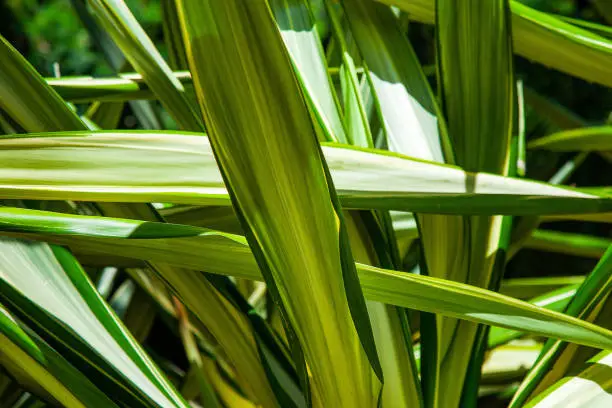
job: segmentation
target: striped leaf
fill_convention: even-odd
[[[218,205],[229,206],[230,202],[207,138],[194,134],[174,132],[71,132],[54,134],[31,134],[26,137],[7,137],[0,140],[0,192],[4,198],[126,202],[171,202],[183,204]],[[611,211],[612,200],[599,191],[589,192],[522,179],[516,179],[484,173],[469,173],[454,167],[427,162],[374,149],[363,149],[332,145],[323,145],[323,151],[343,207],[359,209],[380,209],[455,214],[574,214]]]
[[[164,259],[169,264],[219,274],[261,281],[262,275],[244,237],[188,226],[101,217],[81,216],[5,207],[0,209],[4,222],[0,224],[7,235],[46,241],[68,246],[79,255],[85,253],[111,254],[159,262]],[[366,297],[370,300],[449,316],[549,336],[553,336],[583,344],[604,348],[610,344],[609,331],[556,312],[550,311],[495,292],[473,286],[442,279],[387,270],[364,264],[356,264],[360,282]]]
[[[179,7],[194,84],[214,152],[243,228],[266,280],[276,293],[276,299],[297,336],[312,376],[314,406],[339,406],[370,407],[375,404],[379,390],[380,367],[363,298],[359,286],[336,195],[303,98],[280,33],[265,2],[207,1],[198,3],[181,1]],[[205,60],[215,59],[215,64],[206,66]]]
[[[561,20],[551,15],[533,9],[516,0],[510,1],[512,16],[512,33],[513,47],[516,53],[527,58],[571,75],[608,86],[612,86],[612,44],[610,40]],[[414,19],[422,22],[432,24],[435,19],[435,0],[376,0],[387,4],[396,6],[405,11]]]
[[[270,5],[275,17],[279,29],[295,68],[296,75],[307,99],[311,111],[317,124],[322,128],[321,137],[322,141],[334,141],[347,144],[347,138],[343,123],[328,72],[326,60],[317,29],[312,18],[308,3],[304,0],[271,0]]]
[[[0,306],[0,364],[22,384],[42,397],[55,402],[64,406],[84,407],[118,407],[111,399],[101,391],[82,373],[77,370],[64,358],[39,337],[32,333],[28,335],[7,310]]]
[[[579,129],[564,131],[540,138],[529,143],[528,147],[532,149],[546,149],[554,151],[612,151],[612,126],[603,126],[599,127],[590,127]]]
[[[88,377],[120,403],[138,407],[155,407],[160,406],[187,407],[186,404],[127,331],[98,293],[70,253],[61,248],[52,248],[45,244],[27,242],[4,237],[1,243],[3,251],[1,262],[1,280],[0,297],[4,305],[54,347],[61,350],[68,360],[79,369],[89,373]]]
[[[575,345],[559,341],[549,341],[545,345],[539,358],[524,379],[511,402],[509,407],[518,407],[522,406],[559,380],[566,374],[572,357],[578,352]],[[565,311],[567,315],[574,316],[591,321],[595,320],[602,312],[604,301],[608,298],[612,284],[612,246],[610,246],[593,270],[587,277],[578,289]],[[556,369],[552,370],[553,365],[557,365]]]
[[[184,88],[180,82],[174,77],[170,68],[161,56],[153,43],[144,30],[139,24],[123,0],[86,0],[99,24],[107,31],[132,65],[143,77],[182,129],[198,131],[204,129],[201,120],[187,99]]]

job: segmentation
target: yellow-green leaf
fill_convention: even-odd
[[[237,213],[268,284],[275,292],[298,339],[313,377],[314,403],[318,406],[373,407],[378,396],[380,369],[363,297],[359,288],[353,262],[335,192],[285,46],[266,1],[179,1],[187,53],[196,91],[214,152]]]

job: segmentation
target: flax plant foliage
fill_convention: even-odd
[[[612,15],[604,0],[588,6],[588,20],[557,14],[535,2],[512,0],[153,0],[155,30],[144,24],[140,3],[121,0],[71,0],[70,8],[95,47],[96,62],[113,68],[108,76],[45,75],[3,34],[0,43],[0,407],[259,408],[316,408],[612,407],[612,308],[611,171],[612,129],[604,106],[587,118],[558,102],[529,72],[546,69],[560,83],[588,80],[590,89],[607,96],[612,82]]]

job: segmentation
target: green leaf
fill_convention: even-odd
[[[526,240],[525,247],[535,249],[553,252],[599,259],[605,252],[610,245],[612,245],[612,240],[600,237],[587,235],[562,232],[551,230],[544,230],[538,229]]]
[[[263,279],[244,237],[189,226],[99,217],[71,215],[41,211],[2,207],[0,211],[2,222],[0,228],[10,235],[48,241],[69,246],[79,253],[85,252],[117,255],[154,261],[219,274],[257,280]],[[571,317],[484,289],[473,286],[442,279],[382,269],[357,263],[359,277],[364,293],[369,300],[446,315],[454,317],[562,339],[601,348],[612,346],[611,333],[607,330]]]
[[[249,399],[266,406],[276,406],[276,399],[265,372],[255,341],[253,331],[246,318],[218,292],[204,276],[198,272],[182,268],[182,264],[168,265],[167,259],[159,259],[155,262],[151,262],[149,266],[156,273],[155,278],[161,278],[176,294],[206,330],[221,344],[227,358],[236,369],[236,379]],[[132,219],[159,221],[159,216],[146,205],[124,205],[112,203],[98,203],[97,206],[105,216],[120,216]],[[181,236],[186,232],[175,231],[177,226],[162,224],[167,231],[173,230]],[[142,224],[147,225],[157,225],[142,221],[133,221],[132,226]],[[200,253],[197,245],[189,249],[195,254]],[[149,227],[144,227],[144,236],[147,236]]]
[[[4,308],[0,305],[0,364],[14,376],[31,391],[38,392],[64,406],[84,407],[117,407],[114,403],[88,380],[86,376],[77,370],[45,342],[36,335],[28,335]]]
[[[612,151],[612,126],[602,126],[598,127],[590,127],[560,132],[544,137],[535,140],[529,143],[528,147],[532,149],[545,149],[555,151]]]
[[[226,206],[173,206],[173,207],[162,209],[158,212],[170,223],[193,225],[197,226],[235,234],[243,234],[243,231],[232,207]]]
[[[132,14],[123,0],[86,0],[99,24],[105,29],[122,51],[134,68],[140,73],[167,110],[183,129],[198,131],[203,130],[202,122],[196,111],[191,105],[186,97],[184,87],[174,76],[170,68],[160,54],[151,40]]]
[[[452,163],[452,153],[438,106],[413,49],[400,28],[396,18],[388,7],[368,1],[343,0],[342,4],[354,38],[363,58],[375,94],[380,106],[385,133],[390,150],[423,159],[441,162],[445,159]]]
[[[169,202],[189,204],[230,206],[230,202],[207,139],[198,134],[172,132],[68,132],[55,134],[31,134],[26,137],[14,136],[0,139],[0,193],[6,198],[125,202]],[[393,210],[456,214],[511,214],[516,215],[571,214],[612,211],[612,198],[539,182],[504,177],[483,173],[467,173],[455,167],[426,162],[374,149],[363,149],[332,145],[323,146],[323,151],[344,208]]]
[[[389,305],[371,301],[367,304],[377,348],[380,356],[382,369],[386,380],[381,395],[380,406],[384,408],[403,407],[422,407],[422,398],[416,365],[412,348],[412,339],[406,318],[406,310]],[[347,227],[354,255],[356,261],[371,264],[378,264],[383,257],[379,255],[381,244],[375,244],[377,238],[370,233],[366,224],[366,216],[359,216],[361,212],[353,211],[347,214]]]
[[[80,129],[85,129],[85,125],[77,119],[78,121],[70,120],[71,117],[76,117],[69,107],[60,100],[51,89],[38,75],[35,71],[26,67],[22,72],[26,74],[27,85],[32,89],[32,93],[37,95],[35,101],[32,101],[27,98],[32,96],[27,92],[28,88],[20,87],[12,94],[8,94],[11,98],[7,100],[15,106],[19,106],[21,110],[17,112],[24,120],[23,126],[28,130],[39,131],[41,127],[48,130],[67,129],[75,130]],[[92,363],[90,359],[94,356],[98,356],[95,351],[92,354],[90,346],[85,342],[76,343],[82,350],[70,351],[71,361],[83,365],[88,369],[90,374],[95,374],[97,378],[104,380],[103,385],[112,387],[114,399],[127,400],[131,403],[127,405],[133,405],[137,404],[139,406],[147,401],[152,402],[151,398],[158,399],[162,399],[167,398],[166,384],[158,390],[162,397],[153,394],[149,397],[145,392],[137,390],[136,386],[132,385],[128,386],[131,382],[124,382],[125,375],[121,373],[111,365],[104,371],[100,371],[99,365],[108,366],[108,363],[102,364],[105,360],[100,360],[102,357],[96,357],[96,362]],[[38,104],[48,104],[53,107],[57,111],[53,118],[50,118],[40,114],[40,109],[36,109]],[[165,380],[158,374],[153,375],[155,370],[145,365],[144,368],[145,373],[151,374],[151,381],[150,385],[165,384]],[[79,269],[73,265],[70,269],[76,272],[71,277],[78,280],[79,276],[83,276]],[[137,381],[141,380],[139,386],[143,386],[141,377],[147,374],[143,374],[140,376],[134,375],[131,381]],[[64,328],[53,327],[52,332],[64,332]],[[181,398],[175,396],[174,391],[170,391],[169,394],[173,400],[177,398],[179,402]],[[48,265],[44,268],[45,274],[55,269]],[[24,64],[20,56],[13,59],[18,63]],[[50,333],[49,329],[42,326],[36,326],[41,330],[48,330],[44,333]],[[98,334],[96,338],[103,339],[109,335]],[[65,276],[55,271],[54,275],[58,278]],[[143,360],[136,355],[134,358],[137,362]],[[78,319],[85,321],[92,320],[91,325],[96,319]],[[49,324],[55,321],[51,320],[45,320],[45,324]],[[27,315],[28,319],[36,313],[31,312]],[[85,353],[88,359],[84,359],[80,353]],[[27,298],[19,298],[19,301],[26,302]],[[118,357],[110,355],[105,357],[110,359]],[[31,282],[39,282],[39,279],[33,278]],[[112,346],[113,342],[108,342],[107,348]],[[124,384],[123,387],[116,387],[115,384]],[[5,91],[9,88],[3,87],[0,92]],[[11,66],[2,64],[3,69]],[[91,296],[88,300],[95,303]],[[129,359],[123,363],[129,365]],[[105,323],[112,325],[110,321],[105,321]],[[110,330],[108,325],[102,327]],[[87,284],[81,287],[87,289]],[[47,315],[38,315],[39,318]],[[117,395],[119,390],[122,395]],[[119,335],[116,339],[122,339]],[[30,303],[25,303],[29,305],[35,306]],[[162,404],[167,404],[167,402],[162,402]],[[23,274],[23,270],[19,273]],[[127,377],[131,377],[128,373]],[[181,401],[178,405],[182,405]]]
[[[407,324],[404,309],[376,302],[368,302],[368,310],[372,323],[377,346],[379,350],[385,381],[381,396],[381,407],[422,407],[423,403],[418,375],[411,345],[412,339],[404,330]]]
[[[365,105],[361,93],[356,66],[348,46],[335,5],[328,1],[324,1],[334,35],[333,39],[337,42],[342,62],[339,71],[339,75],[342,99],[344,111],[344,120],[350,144],[357,146],[368,147],[373,147],[374,143],[365,109]]]
[[[525,177],[527,172],[526,131],[526,106],[524,92],[524,84],[523,80],[516,80],[516,108],[514,111],[513,137],[511,143],[511,148],[515,152],[514,156],[511,152],[510,157],[516,163],[510,163],[509,169],[507,174],[512,176]]]
[[[524,217],[518,220],[512,232],[512,243],[508,250],[507,258],[510,259],[533,238],[532,237],[543,220],[543,217],[534,216],[532,217]],[[587,158],[588,152],[582,152],[565,162],[548,181],[552,184],[560,184],[567,181]],[[604,216],[597,219],[605,219],[605,213]]]
[[[53,91],[31,65],[0,35],[0,58],[3,62],[0,67],[0,109],[5,112],[15,121],[26,130],[34,132],[68,130],[83,130],[87,128],[75,113],[70,109],[57,93]]]
[[[412,213],[405,212],[391,211],[390,214],[392,221],[394,231],[398,240],[403,239],[412,239],[417,238],[419,233],[418,231],[416,219]]]
[[[612,42],[587,30],[576,27],[550,15],[533,9],[517,1],[510,1],[512,14],[512,33],[513,47],[516,53],[531,60],[586,80],[608,86],[612,86]],[[432,24],[435,19],[435,0],[376,0],[387,4],[396,6],[406,12],[415,20]]]
[[[113,70],[117,72],[127,65],[126,60],[122,52],[117,46],[105,30],[101,28],[99,24],[95,21],[87,7],[86,3],[82,0],[71,0],[74,10],[85,27],[93,42],[103,54],[107,62]]]
[[[563,367],[552,370],[554,364],[563,364],[567,357],[576,352],[574,345],[559,341],[549,341],[545,345],[541,355],[523,381],[510,404],[512,408],[522,406],[537,395],[534,391],[541,391],[558,380],[565,374]],[[612,246],[610,246],[593,270],[587,277],[580,287],[565,311],[568,316],[575,316],[583,319],[594,320],[601,311],[600,306],[609,295],[612,284]]]
[[[345,109],[345,122],[350,139],[353,145],[363,147],[374,147],[373,139],[368,122],[363,100],[361,94],[361,89],[358,85],[356,69],[352,60],[347,53],[345,56],[345,61],[340,69],[340,80],[342,91],[343,102]]]
[[[201,353],[202,363],[201,369],[205,372],[215,390],[229,407],[254,408],[256,404],[245,397],[245,393],[250,395],[254,394],[260,397],[264,395],[265,390],[250,391],[249,387],[261,387],[261,384],[266,384],[265,374],[261,371],[261,364],[250,359],[248,348],[239,349],[240,360],[252,365],[253,374],[260,376],[249,377],[250,382],[244,382],[242,378],[245,366],[237,365],[241,368],[236,372],[231,384],[222,376],[226,375],[227,357],[223,354],[227,350],[231,351],[229,343],[235,341],[237,346],[245,345],[241,339],[248,338],[252,335],[247,331],[247,336],[235,330],[230,323],[237,314],[227,318],[227,311],[233,309],[217,309],[218,299],[221,299],[215,291],[216,297],[206,297],[211,285],[204,286],[205,291],[201,291],[202,282],[207,282],[204,276],[200,279],[187,279],[186,285],[197,283],[190,288],[190,292],[200,296],[198,304],[211,305],[213,309],[207,308],[196,309],[196,311],[206,309],[205,317],[219,320],[222,324],[217,323],[219,328],[226,324],[230,327],[217,335],[227,333],[227,337],[212,338],[208,330],[193,313],[187,312],[190,317],[188,327],[192,335],[196,336],[200,345],[205,344],[204,350],[214,354]],[[156,301],[157,305],[171,317],[178,318],[178,309],[170,294],[169,289],[160,276],[149,270],[137,269],[128,269],[131,278]],[[192,394],[197,394],[199,385],[193,381],[193,368],[181,386],[181,393],[186,398],[191,399]],[[179,274],[178,279],[184,274],[194,276],[193,271],[172,269],[168,267],[162,267],[165,277],[170,277]],[[269,402],[264,402],[265,406],[275,406],[274,398]],[[217,342],[223,343],[223,350],[218,346],[212,346]],[[238,391],[235,380],[239,386],[247,385]],[[188,295],[186,298],[191,301]],[[221,365],[224,369],[220,370]]]
[[[155,95],[150,88],[145,82],[142,75],[135,73],[120,73],[116,77],[104,78],[97,78],[85,76],[79,77],[47,78],[45,82],[67,101],[75,103],[80,103],[93,101],[106,102],[120,102],[135,99],[155,99]],[[171,75],[186,88],[191,86],[191,74],[187,71],[174,71]]]
[[[110,66],[116,73],[131,69],[130,65],[126,60],[123,54],[107,33],[95,20],[87,8],[86,4],[81,0],[71,0],[72,5],[76,13],[86,29],[93,42],[102,53]],[[151,103],[147,101],[129,101],[128,103],[142,127],[149,129],[156,129],[161,128],[158,116],[154,110]],[[114,128],[117,126],[106,126],[106,124],[99,124],[101,128],[108,129]],[[118,104],[110,104],[114,107],[109,110],[118,109]],[[104,111],[110,108],[103,108]],[[107,106],[102,103],[102,107]]]
[[[247,318],[216,290],[201,272],[180,267],[168,257],[168,261],[175,266],[166,265],[160,258],[152,267],[157,274],[176,292],[183,303],[202,323],[216,339],[224,350],[230,363],[236,368],[236,375],[239,382],[245,389],[246,393],[250,398],[269,406],[276,406],[276,401],[264,370],[254,333]],[[197,244],[189,250],[201,251],[206,249]],[[221,250],[219,255],[232,256],[231,253]],[[169,226],[173,224],[163,224]]]
[[[562,316],[564,320],[569,318],[559,313],[551,311],[514,299],[480,288],[451,281],[418,275],[414,275],[393,271],[387,271],[369,266],[365,266],[359,269],[362,286],[367,297],[372,300],[382,301],[391,304],[464,319],[504,327],[517,327],[528,332],[543,334],[542,329],[548,330],[552,327],[535,316],[537,315]],[[519,305],[524,311],[517,314],[518,310],[513,307]],[[528,309],[530,314],[524,314]]]
[[[214,152],[241,223],[260,267],[298,338],[311,373],[314,391],[321,406],[337,406],[372,407],[377,397],[379,386],[375,376],[382,377],[364,300],[359,285],[335,191],[285,46],[266,2],[258,1],[245,3],[234,0],[221,2],[209,1],[199,2],[179,1],[179,7],[194,84]],[[205,66],[211,57],[216,64]]]
[[[563,21],[567,22],[573,25],[584,29],[592,32],[608,39],[612,39],[612,29],[608,26],[590,21],[585,20],[581,19],[564,16],[557,14],[551,14],[555,17]]]
[[[368,310],[386,381],[383,388],[379,405],[385,408],[412,406],[422,406],[422,399],[412,347],[412,340],[405,310],[374,302],[368,302]],[[372,147],[374,143],[366,110],[366,104],[362,95],[362,86],[369,92],[370,85],[365,75],[360,87],[356,66],[347,43],[335,5],[326,1],[327,10],[342,59],[342,64],[339,71],[340,86],[342,92],[345,123],[351,144],[364,147]],[[395,240],[388,214],[378,216],[373,212],[349,212],[347,220],[350,238],[356,260],[372,264],[392,267],[394,247],[391,242]],[[382,230],[385,222],[391,234],[387,243]]]
[[[508,5],[507,0],[467,1],[436,0],[436,25],[439,81],[442,97],[442,104],[456,164],[469,171],[483,171],[507,176],[510,166],[510,143],[512,134],[515,91]],[[486,288],[495,287],[502,275],[505,251],[501,243],[509,229],[502,217],[464,217],[450,219],[423,218],[420,222],[425,261],[429,275],[459,281]],[[470,369],[470,360],[476,368],[484,351],[484,337],[476,325],[445,318],[436,318],[437,362],[437,375],[435,379],[425,375],[424,381],[436,382],[431,387],[437,389],[431,404],[441,407],[457,407],[462,398],[471,398],[477,394],[480,369]],[[426,334],[423,339],[425,349],[432,346]],[[440,244],[440,235],[445,236],[446,243]],[[424,359],[424,365],[435,363]]]
[[[565,286],[580,284],[584,281],[584,276],[562,276],[558,277],[554,276],[548,276],[546,277],[538,277],[520,278],[504,279],[501,284],[500,293],[513,297],[521,299],[525,299],[539,296],[556,289],[560,289]]]
[[[550,292],[541,295],[529,300],[529,303],[534,304],[534,305],[559,312],[563,312],[575,294],[580,284],[575,284],[560,288]],[[488,341],[488,347],[493,348],[509,342],[510,341],[521,337],[524,333],[519,332],[502,328],[495,327],[490,330]]]
[[[133,281],[129,280],[134,290],[130,302],[121,318],[125,325],[136,340],[140,343],[144,343],[151,332],[154,323],[158,315],[158,307],[155,301],[146,291],[139,287],[134,285]]]
[[[1,242],[4,255],[0,261],[1,298],[4,305],[56,348],[61,347],[62,352],[70,362],[81,370],[86,370],[107,393],[113,390],[113,400],[135,406],[147,407],[160,406],[186,407],[185,403],[129,334],[99,295],[83,271],[66,250],[61,248],[52,249],[45,244],[26,242],[4,237]]]
[[[519,380],[525,375],[527,368],[532,365],[537,358],[541,348],[541,344],[527,339],[526,341],[516,341],[510,344],[498,347],[487,352],[486,359],[482,366],[482,380],[481,396],[495,394],[501,400],[507,400],[517,388],[512,384]]]
[[[179,314],[179,330],[181,339],[189,364],[196,369],[196,375],[198,380],[200,392],[200,399],[204,406],[214,408],[222,408],[222,405],[213,388],[205,370],[202,357],[199,350],[196,342],[190,329],[189,322],[186,311],[179,302],[175,302],[178,316]]]
[[[170,61],[169,65],[175,70],[179,69],[184,70],[188,69],[188,64],[187,57],[185,53],[184,43],[176,4],[173,0],[161,0],[162,22],[162,26],[164,37],[164,41],[168,49],[168,56]]]
[[[318,32],[312,18],[311,12],[305,0],[271,0],[270,5],[285,44],[293,62],[296,74],[314,116],[318,124],[323,130],[323,140],[347,143],[347,137],[339,111],[338,103],[331,84],[324,52]]]
[[[603,351],[588,362],[585,369],[581,372],[574,375],[569,375],[561,379],[546,390],[545,390],[523,407],[528,408],[532,408],[565,407],[569,406],[582,407],[599,407],[603,408],[612,405],[612,387],[610,383],[610,370],[612,367],[612,352],[608,351]]]
[[[542,219],[546,221],[553,221],[572,220],[592,222],[612,223],[612,213],[606,212],[607,213],[591,214],[585,214],[557,215],[543,216]]]
[[[464,1],[460,5],[450,0],[437,0],[437,25],[440,78],[443,91],[443,105],[457,164],[469,171],[482,171],[498,174],[506,174],[508,166],[508,155],[512,128],[514,88],[509,22],[506,21],[507,2],[502,0],[488,1],[486,7],[477,6],[477,1]],[[491,54],[497,50],[497,58]]]
[[[102,129],[112,129],[117,128],[125,105],[123,102],[102,103],[98,102],[94,102],[89,107],[85,115],[89,119]]]

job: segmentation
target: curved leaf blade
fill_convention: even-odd
[[[595,319],[601,311],[597,311],[598,307],[609,295],[612,288],[612,245],[611,245],[590,274],[585,279],[570,302],[565,311],[567,315],[589,320]],[[549,341],[545,345],[539,358],[520,385],[509,406],[513,408],[523,406],[526,402],[535,397],[534,391],[558,380],[564,374],[562,366],[557,370],[550,370],[553,365],[561,360],[564,353],[570,354],[576,351],[568,349],[572,346],[562,341]]]
[[[295,68],[295,72],[313,113],[318,123],[324,129],[323,140],[347,143],[347,138],[336,97],[329,77],[327,63],[319,34],[313,21],[308,3],[304,0],[271,0],[270,5],[280,31]]]
[[[5,208],[0,208],[2,223],[0,227],[7,234],[26,237],[30,239],[45,240],[69,246],[77,251],[95,253],[112,254],[166,263],[218,274],[261,280],[261,274],[244,237],[194,227],[130,220],[71,215],[41,211]],[[370,300],[513,329],[562,339],[599,348],[612,347],[612,332],[589,323],[478,287],[436,278],[382,269],[362,264],[356,264],[364,294]],[[142,239],[142,232],[137,230],[139,225],[145,225],[147,239]],[[72,224],[79,226],[73,229]],[[135,233],[136,238],[130,236]]]
[[[532,149],[544,149],[563,152],[566,151],[612,151],[612,126],[601,126],[599,127],[588,127],[565,131],[557,133],[537,139],[529,143],[528,147]]]
[[[371,407],[376,400],[382,376],[364,300],[359,286],[343,219],[332,182],[286,48],[267,2],[228,0],[221,2],[208,0],[200,2],[179,1],[179,10],[194,86],[216,158],[238,216],[258,264],[277,303],[296,335],[312,375],[314,393],[320,406],[338,406]],[[215,64],[204,65],[212,57]]]
[[[197,131],[203,130],[203,124],[196,111],[189,102],[185,94],[183,85],[175,77],[172,71],[144,30],[133,15],[123,0],[86,0],[92,9],[94,16],[101,26],[105,29],[122,51],[134,68],[140,73],[168,111],[183,129]]]
[[[612,366],[612,352],[608,351],[604,351],[591,359],[584,370],[576,375],[564,377],[524,406],[526,408],[543,408],[575,406],[576,407],[599,407],[603,408],[612,405],[612,387],[610,384],[610,370]]]
[[[27,137],[14,136],[0,139],[0,195],[6,198],[124,202],[170,202],[188,204],[229,206],[230,202],[208,140],[198,133],[165,132],[71,132],[52,134],[32,134]],[[330,144],[322,147],[342,204],[345,208],[394,210],[452,214],[508,214],[515,215],[574,214],[612,211],[612,198],[539,182],[505,177],[484,173],[468,173],[456,167],[427,162],[375,149],[364,149]]]
[[[0,36],[0,56],[3,62],[0,71],[0,108],[25,129],[33,132],[48,131],[56,131],[69,129],[76,130],[86,129],[86,127],[75,113],[67,107],[66,103],[50,88],[36,71],[17,50],[8,43],[4,37]]]
[[[610,87],[612,83],[612,41],[547,14],[533,9],[514,0],[510,2],[512,14],[512,36],[514,49],[516,53],[534,61],[572,75]],[[405,11],[413,18],[425,23],[434,24],[435,16],[435,0],[376,0],[387,4],[396,6]]]
[[[85,375],[77,370],[45,342],[36,336],[29,336],[9,314],[4,308],[0,305],[0,363],[26,387],[32,387],[31,391],[35,392],[39,391],[64,406],[85,407],[118,407],[115,403],[90,382]]]
[[[26,242],[4,237],[0,242],[4,254],[0,261],[0,295],[5,305],[19,317],[35,329],[40,336],[56,345],[61,345],[70,356],[70,361],[93,374],[106,386],[110,386],[117,391],[113,398],[140,407],[166,406],[171,407],[186,407],[185,403],[154,365],[104,302],[80,267],[65,249],[57,248],[53,250],[45,244]],[[121,385],[116,387],[109,384]]]

